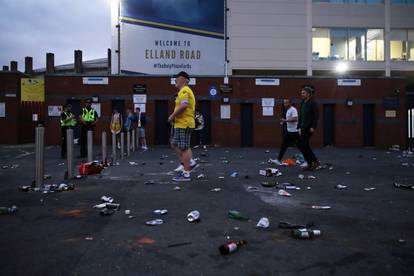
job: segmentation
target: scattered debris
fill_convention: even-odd
[[[292,195],[285,190],[281,189],[278,191],[278,195],[287,197],[291,197]]]
[[[154,180],[150,180],[143,183],[146,185],[151,185],[155,184],[155,181]]]
[[[261,228],[269,228],[270,224],[269,219],[266,217],[262,217],[258,222],[256,226],[256,227]]]
[[[220,192],[221,190],[221,188],[214,188],[209,191],[213,192]]]
[[[197,177],[197,179],[201,179],[205,178],[205,175],[203,174],[199,174]]]
[[[259,175],[269,177],[275,176],[278,177],[282,175],[282,174],[278,169],[274,168],[267,168],[263,170],[259,170]]]
[[[263,187],[267,187],[268,188],[277,186],[277,182],[272,182],[264,181],[266,182],[262,182],[261,184]]]
[[[0,215],[6,215],[14,213],[16,213],[18,210],[17,206],[14,205],[10,207],[0,207]]]
[[[238,173],[236,172],[234,172],[230,174],[231,175],[229,176],[234,178],[238,176]]]
[[[250,217],[248,217],[240,212],[235,210],[229,210],[228,213],[228,217],[232,219],[245,221],[250,219],[248,218]]]
[[[163,210],[158,209],[153,211],[155,212],[153,213],[160,215],[164,215],[168,213],[168,210],[166,209],[161,209]]]
[[[181,243],[171,244],[167,246],[168,248],[177,247],[188,245],[192,244],[192,242],[185,242]]]
[[[114,210],[113,209],[103,208],[102,210],[101,208],[100,215],[104,216],[108,216],[113,214],[114,212]]]
[[[299,229],[295,229],[291,232],[293,237],[299,239],[311,239],[314,237],[322,235],[320,230],[314,230],[305,228],[301,228]]]
[[[85,240],[91,241],[95,239],[92,237],[85,237]]]
[[[128,215],[130,215],[131,211],[129,210],[125,210],[125,214]]]
[[[161,219],[156,219],[148,221],[145,223],[145,224],[149,226],[154,226],[163,224],[163,220]]]
[[[181,191],[181,187],[177,186],[175,186],[174,189],[176,191]]]
[[[334,187],[337,189],[346,189],[347,187],[347,186],[339,184]]]
[[[305,177],[303,174],[299,174],[298,177],[300,179],[304,179]]]
[[[91,161],[93,162],[82,163],[79,167],[79,174],[81,175],[85,175],[100,174],[104,167],[99,161]]]
[[[132,166],[138,166],[139,164],[137,162],[131,161],[128,163]]]
[[[248,186],[247,189],[247,191],[253,192],[254,191],[259,191],[259,188],[254,186]]]
[[[352,173],[348,171],[344,173],[347,175],[350,175]]]
[[[246,244],[247,244],[247,242],[243,240],[237,242],[235,241],[230,241],[227,243],[220,246],[219,249],[220,253],[224,255],[228,255],[235,252],[242,246]]]
[[[312,205],[311,208],[314,209],[323,210],[327,210],[331,209],[331,206],[326,206]]]
[[[101,199],[102,202],[106,202],[111,203],[115,200],[111,197],[105,196],[102,196]]]
[[[402,184],[395,182],[393,183],[394,187],[399,188],[407,189],[410,190],[414,190],[414,185]]]
[[[187,220],[190,222],[199,222],[200,220],[200,212],[196,210],[194,210],[190,212],[187,216]]]
[[[377,189],[374,187],[368,187],[363,189],[366,191],[372,191]]]
[[[293,229],[306,228],[310,228],[314,226],[314,223],[310,222],[309,221],[306,225],[294,224],[287,222],[280,222],[278,226],[279,228],[284,229]]]
[[[306,178],[311,179],[316,179],[316,177],[312,175],[310,175]]]
[[[217,177],[220,179],[224,179],[226,177],[222,176]]]
[[[301,188],[296,186],[297,185],[294,185],[290,183],[280,183],[282,184],[277,184],[277,186],[275,186],[279,189],[290,190],[301,190]]]

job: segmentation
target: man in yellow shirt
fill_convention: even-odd
[[[191,143],[191,134],[195,127],[195,98],[192,90],[187,86],[190,79],[189,75],[186,72],[182,71],[175,77],[176,86],[179,90],[179,91],[175,100],[175,105],[174,112],[169,116],[168,120],[173,126],[173,130],[171,136],[171,146],[176,152],[183,167],[183,170],[179,172],[178,176],[174,177],[172,181],[191,181],[190,173],[198,166],[192,158]]]

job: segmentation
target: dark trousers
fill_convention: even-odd
[[[286,131],[284,135],[283,140],[278,157],[278,160],[281,161],[288,147],[292,144],[297,145],[299,138],[299,132],[290,132]]]
[[[94,127],[88,124],[82,124],[81,127],[80,148],[80,156],[82,157],[86,157],[87,155],[87,132],[90,130],[94,131]]]
[[[317,161],[317,158],[313,152],[310,146],[310,142],[309,142],[312,135],[312,134],[309,129],[302,129],[301,132],[298,145],[299,150],[301,151],[304,157],[309,166],[311,163]]]
[[[67,126],[62,126],[61,129],[61,158],[64,158],[66,156],[67,150],[67,137],[66,130],[72,128]]]

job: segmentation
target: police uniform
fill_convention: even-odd
[[[67,150],[67,145],[66,136],[67,138],[66,131],[68,129],[73,129],[76,125],[76,119],[74,118],[74,114],[69,111],[63,111],[61,114],[60,118],[61,130],[61,157],[64,158],[66,154]],[[71,119],[67,120],[67,119],[71,117],[73,117]]]
[[[96,111],[96,110],[91,107],[89,109],[85,107],[83,109],[82,107],[82,112],[81,116],[84,122],[82,122],[81,127],[80,152],[81,158],[86,157],[87,153],[87,132],[90,130],[94,131],[94,125],[91,125],[98,119],[98,115]]]

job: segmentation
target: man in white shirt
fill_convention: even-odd
[[[299,139],[298,120],[298,113],[295,107],[291,105],[291,101],[288,99],[284,99],[283,103],[286,110],[287,110],[286,114],[286,118],[281,118],[280,123],[282,125],[286,123],[287,131],[284,136],[281,148],[277,159],[269,159],[269,163],[278,165],[282,165],[282,159],[288,147],[293,143],[296,145]]]

